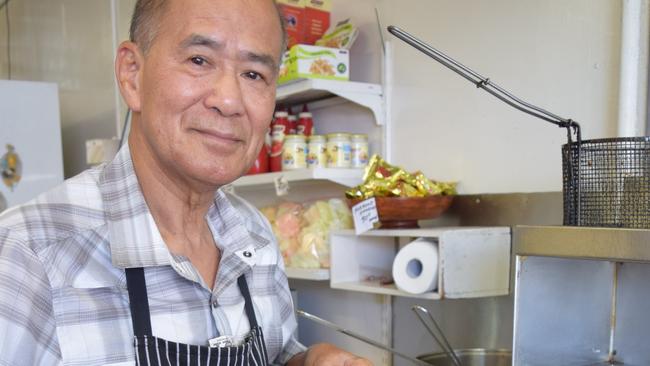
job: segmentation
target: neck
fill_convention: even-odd
[[[205,218],[208,210],[212,204],[217,187],[211,187],[192,181],[178,173],[171,164],[163,161],[155,154],[142,134],[134,127],[128,141],[134,167],[145,200],[162,236],[170,250],[177,254],[186,255],[190,253],[204,245],[206,236],[209,232]]]

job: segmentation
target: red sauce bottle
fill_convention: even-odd
[[[288,113],[284,111],[279,111],[275,113],[275,119],[271,128],[271,148],[269,162],[270,172],[282,171],[282,157],[284,138],[289,132],[291,126],[288,117]]]

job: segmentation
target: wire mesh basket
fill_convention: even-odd
[[[633,228],[650,228],[650,137],[631,137],[588,140],[564,145],[562,150],[563,161],[564,225]]]

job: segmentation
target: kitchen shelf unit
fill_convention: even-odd
[[[446,298],[467,298],[508,295],[510,287],[510,268],[511,236],[509,227],[450,227],[446,228],[386,230],[372,230],[357,236],[352,230],[348,230],[333,232],[330,237],[331,255],[330,284],[331,288],[395,296],[401,296],[435,300]],[[437,242],[439,255],[438,270],[438,286],[434,291],[421,294],[412,294],[399,290],[393,285],[381,285],[377,282],[366,280],[370,277],[389,277],[392,273],[392,264],[399,247],[421,237],[430,238]]]
[[[385,124],[384,101],[382,87],[377,84],[349,81],[344,81],[317,79],[298,79],[278,86],[276,96],[276,103],[289,106],[339,97],[365,107],[371,110],[374,116],[376,124],[381,126]]]
[[[316,281],[325,281],[330,279],[330,273],[329,269],[317,268],[318,269],[304,268],[296,268],[286,267],[285,270],[287,277],[291,279],[311,280]]]

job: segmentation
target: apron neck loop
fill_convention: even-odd
[[[137,336],[152,336],[152,331],[148,299],[144,272],[144,268],[128,268],[125,270],[130,303],[131,315],[134,333]]]

